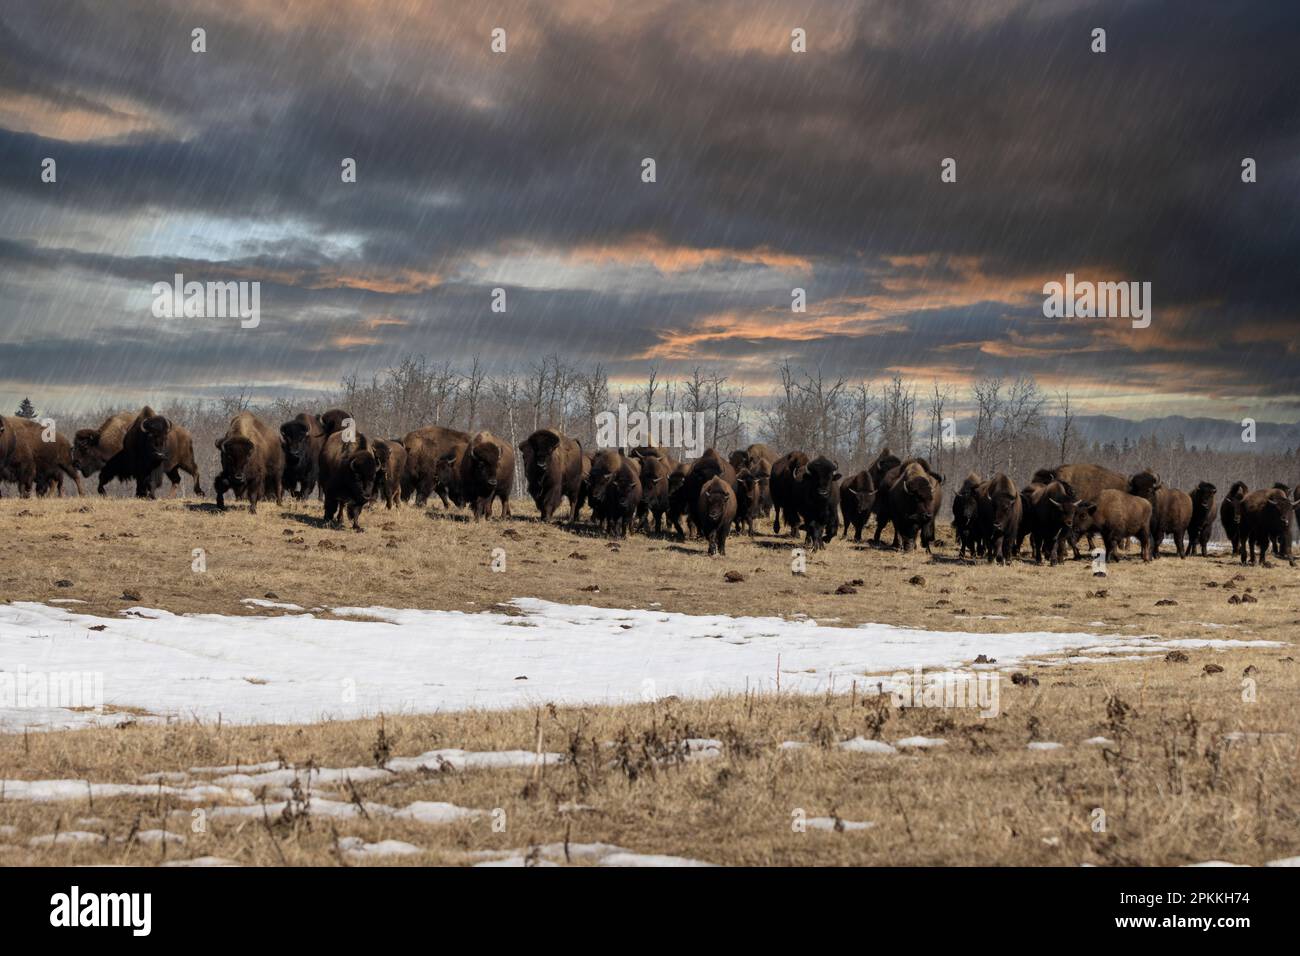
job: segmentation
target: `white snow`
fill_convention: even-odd
[[[838,743],[839,748],[844,750],[861,753],[892,754],[897,753],[896,747],[892,746],[884,741],[867,739],[860,736]],[[898,742],[905,745],[904,741]]]
[[[167,796],[183,801],[199,803],[228,798],[247,803],[255,798],[247,789],[203,785],[181,788],[166,786],[139,784],[88,783],[84,780],[0,780],[0,792],[5,800],[47,802],[132,796],[148,797]]]
[[[1088,746],[1115,747],[1114,741],[1103,736],[1097,736],[1083,740],[1082,744]]]
[[[831,831],[836,831],[836,819],[829,817],[817,817],[805,820],[805,827],[813,829]],[[875,826],[875,822],[841,820],[839,822],[842,832],[859,831],[869,829]]]
[[[348,859],[354,861],[363,861],[369,859],[418,854],[424,852],[420,848],[406,842],[395,840],[386,840],[375,843],[367,843],[359,837],[342,837],[338,842],[340,848]]]
[[[564,843],[552,843],[524,849],[500,851],[474,851],[468,854],[469,858],[481,860],[474,866],[483,867],[525,867],[528,856],[532,856],[537,866],[554,866],[582,862],[603,866],[634,867],[691,867],[712,866],[713,864],[687,858],[663,855],[636,853],[617,846],[601,843],[588,844],[572,843],[568,845],[568,859],[566,860]]]
[[[940,738],[929,738],[922,736],[914,736],[895,741],[894,746],[898,748],[932,748],[946,745],[946,739]]]
[[[212,856],[205,856],[187,860],[177,860],[165,862],[160,865],[167,867],[235,867],[239,864],[224,858]]]
[[[102,834],[85,831],[77,831],[71,830],[58,833],[33,837],[28,841],[28,845],[32,847],[51,846],[57,844],[107,843],[106,837]]]
[[[957,667],[986,652],[1008,669],[1035,655],[1134,653],[1163,653],[1173,647],[1283,646],[1270,641],[1148,640],[1081,633],[1032,632],[1003,634],[936,631],[871,624],[849,628],[774,617],[738,617],[599,608],[520,598],[513,601],[512,613],[336,607],[334,614],[358,620],[322,619],[309,612],[264,615],[178,614],[141,607],[128,608],[101,633],[88,630],[106,620],[48,604],[21,602],[0,605],[0,656],[6,671],[102,673],[106,706],[140,708],[155,715],[240,723],[314,721],[392,713],[531,706],[546,702],[570,704],[628,703],[643,700],[647,685],[659,696],[697,697],[775,688],[778,655],[783,692],[824,693],[834,681],[907,671],[918,665],[929,671]],[[0,705],[0,732],[105,722],[105,713]]]
[[[1033,751],[1047,751],[1061,749],[1063,745],[1057,742],[1035,741],[1027,744],[1027,749]]]

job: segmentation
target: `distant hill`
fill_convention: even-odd
[[[1247,447],[1242,442],[1242,427],[1239,421],[1175,416],[1130,420],[1104,415],[1076,416],[1075,425],[1088,443],[1096,442],[1122,444],[1126,437],[1133,444],[1140,438],[1156,435],[1162,442],[1173,441],[1181,434],[1188,447],[1207,448],[1219,451],[1236,451],[1249,450],[1276,452],[1300,448],[1300,423],[1282,424],[1260,422],[1256,427],[1256,445]],[[1059,417],[1048,416],[1049,428],[1055,429],[1059,423]]]

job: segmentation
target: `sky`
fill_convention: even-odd
[[[1300,78],[1298,2],[966,0],[742,2],[287,0],[7,0],[0,9],[0,411],[29,394],[39,407],[77,410],[177,398],[312,396],[415,355],[503,371],[554,353],[579,366],[603,365],[617,383],[715,368],[754,395],[771,387],[782,361],[860,382],[901,376],[963,388],[977,377],[1032,375],[1051,393],[1068,388],[1081,410],[1137,419],[1164,413],[1300,421]],[[158,318],[152,288],[180,273],[190,282],[258,281],[261,313],[255,329],[227,317]],[[1076,279],[1151,283],[1151,320],[1045,317],[1044,284]],[[792,289],[805,289],[806,312],[792,311]],[[1242,182],[1243,159],[1255,160],[1256,182]],[[356,160],[356,182],[343,182],[343,160]],[[1094,29],[1105,29],[1106,52],[1094,52]],[[493,311],[493,289],[504,289],[505,313]],[[955,183],[942,177],[944,159],[955,160]]]

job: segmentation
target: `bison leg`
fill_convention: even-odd
[[[253,488],[249,488],[248,494],[249,508],[249,513],[255,515],[258,498],[258,492]]]

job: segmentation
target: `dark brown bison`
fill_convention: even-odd
[[[1232,484],[1220,507],[1220,519],[1226,535],[1230,542],[1232,555],[1236,555],[1240,552],[1241,538],[1238,517],[1238,512],[1241,502],[1249,491],[1248,487],[1245,482],[1237,481]]]
[[[1202,557],[1208,556],[1208,543],[1212,532],[1215,515],[1215,503],[1216,485],[1202,481],[1191,493],[1192,513],[1188,528],[1189,553],[1194,553],[1198,546]]]
[[[244,411],[234,417],[225,435],[214,442],[220,455],[221,470],[214,482],[217,506],[225,510],[224,494],[232,490],[237,498],[245,498],[249,503],[249,513],[255,514],[258,500],[273,499],[281,505],[283,490],[284,458],[280,437],[276,432],[250,412]]]
[[[754,522],[761,514],[762,488],[760,478],[747,466],[736,471],[736,481],[734,489],[736,498],[736,514],[732,527],[744,529],[751,538],[755,535]]]
[[[691,463],[678,490],[679,500],[682,506],[680,512],[674,506],[670,496],[670,522],[681,540],[686,540],[686,531],[681,527],[680,520],[683,515],[688,516],[693,524],[700,491],[705,484],[714,477],[720,477],[734,489],[737,482],[735,470],[714,448],[707,448],[702,455]]]
[[[798,480],[793,473],[798,469],[806,468],[810,459],[803,451],[790,451],[772,463],[770,474],[770,488],[774,516],[773,534],[780,534],[782,521],[784,517],[790,536],[797,536],[800,529],[796,491]]]
[[[869,471],[865,469],[842,480],[839,491],[840,506],[844,524],[843,536],[847,538],[851,525],[855,533],[854,542],[861,543],[862,533],[871,516],[877,492]]]
[[[407,453],[406,472],[402,479],[402,499],[409,500],[413,494],[417,505],[423,508],[432,494],[437,493],[446,509],[451,507],[447,487],[438,481],[438,462],[458,444],[468,444],[471,437],[468,433],[439,426],[428,426],[409,432],[401,441]]]
[[[284,460],[283,487],[297,499],[307,498],[316,488],[319,480],[319,457],[327,433],[318,418],[304,412],[280,426],[281,442]]]
[[[736,495],[731,485],[720,476],[714,476],[702,485],[697,501],[693,518],[700,533],[708,542],[708,555],[719,553],[725,556],[727,538],[736,514]]]
[[[1236,505],[1241,563],[1245,565],[1249,554],[1249,563],[1255,565],[1257,551],[1259,566],[1268,566],[1267,555],[1269,548],[1273,547],[1277,555],[1284,558],[1290,563],[1294,563],[1290,545],[1292,517],[1295,505],[1288,492],[1279,487],[1247,493]]]
[[[67,439],[55,430],[27,418],[0,416],[0,480],[16,482],[21,497],[30,497],[34,487],[42,494],[57,486],[61,496],[63,476],[73,478],[79,496],[84,493],[79,472],[73,464],[72,449]]]
[[[1000,473],[988,481],[977,486],[979,529],[987,560],[991,563],[995,560],[1004,565],[1009,564],[1018,540],[1019,526],[1022,520],[1022,504],[1019,491],[1006,475]]]
[[[109,461],[121,451],[125,435],[136,417],[136,413],[124,411],[109,417],[97,428],[80,429],[75,433],[72,449],[72,461],[84,477],[90,477],[105,467]],[[104,487],[101,482],[98,490],[103,495]],[[120,480],[125,480],[128,476],[123,475]]]
[[[317,421],[322,431],[327,435],[346,430],[355,431],[355,422],[350,412],[342,409],[331,409],[317,416]]]
[[[480,431],[471,438],[461,458],[460,491],[471,508],[475,519],[490,518],[493,500],[501,501],[501,515],[504,519],[510,515],[509,497],[513,483],[515,463],[514,447],[487,431]]]
[[[1178,557],[1185,558],[1188,552],[1186,538],[1193,511],[1193,502],[1190,495],[1178,489],[1160,487],[1156,493],[1152,518],[1152,558],[1159,558],[1160,545],[1166,535],[1173,537]]]
[[[876,483],[877,493],[875,508],[877,523],[872,543],[878,545],[885,526],[893,521],[892,511],[894,499],[891,493],[892,487],[912,464],[918,464],[936,484],[943,484],[943,476],[932,469],[925,458],[915,457],[903,461],[884,472]],[[881,466],[896,458],[885,448],[869,471]],[[935,531],[932,513],[930,526],[927,531],[929,541],[934,541]],[[893,546],[897,547],[899,542],[897,525],[895,525],[895,539]]]
[[[663,458],[656,456],[646,456],[636,460],[639,465],[639,479],[641,486],[641,495],[638,507],[638,529],[649,533],[649,520],[653,514],[656,534],[663,531],[663,518],[669,507],[669,482],[670,468]]]
[[[748,453],[744,450],[734,450],[728,457],[728,461],[737,472],[748,467]]]
[[[983,549],[983,541],[979,533],[979,502],[977,490],[984,480],[977,474],[972,472],[968,475],[955,495],[952,504],[954,533],[959,546],[959,558],[966,558],[968,551],[971,557],[979,556]]]
[[[670,472],[668,478],[668,502],[667,519],[671,527],[684,539],[685,535],[681,523],[683,516],[692,524],[693,503],[686,498],[686,480],[692,467],[690,462],[680,462]]]
[[[324,497],[324,521],[341,528],[344,509],[354,531],[363,532],[359,519],[364,508],[381,494],[381,468],[370,441],[364,434],[354,433],[355,441],[345,441],[344,429],[338,429],[328,435],[323,445],[319,463],[319,478]]]
[[[589,492],[593,505],[593,517],[604,529],[607,534],[625,536],[631,530],[641,498],[642,490],[639,476],[640,464],[637,460],[626,457],[615,449],[605,449],[596,453],[592,461],[589,480]]]
[[[675,467],[676,463],[667,450],[661,447],[653,445],[646,445],[642,446],[636,446],[628,449],[625,456],[638,461],[648,457],[656,457],[662,460],[670,471]]]
[[[550,428],[536,431],[519,445],[528,492],[534,501],[543,522],[550,522],[563,500],[567,498],[570,506],[569,522],[575,521],[580,500],[584,458],[580,443]]]
[[[1150,561],[1152,504],[1147,500],[1119,490],[1107,488],[1103,490],[1095,502],[1083,501],[1076,510],[1076,528],[1082,532],[1095,532],[1102,536],[1107,560],[1117,559],[1120,544],[1128,537],[1137,537],[1141,546],[1141,557],[1143,561]]]
[[[1051,566],[1063,561],[1065,545],[1073,543],[1073,533],[1076,523],[1076,511],[1080,504],[1070,485],[1057,479],[1045,485],[1033,484],[1029,487],[1027,501],[1024,491],[1021,497],[1025,523],[1028,527],[1034,562],[1040,564],[1045,554]]]
[[[895,527],[894,547],[901,547],[904,551],[912,549],[919,533],[922,546],[929,552],[934,535],[935,516],[941,504],[942,494],[941,484],[922,459],[914,459],[900,466],[895,476],[886,478],[889,488],[889,519]]]
[[[393,509],[401,502],[401,483],[406,471],[406,451],[400,440],[393,438],[388,439],[372,439],[370,445],[379,469],[377,480],[378,491],[385,503],[386,509]]]
[[[184,471],[192,476],[195,495],[204,495],[194,454],[191,435],[184,427],[173,423],[146,406],[137,416],[124,436],[122,450],[105,464],[100,473],[99,483],[101,490],[110,480],[129,478],[136,480],[136,497],[154,498],[164,474],[171,480],[173,496],[180,483],[180,472]]]
[[[839,484],[842,477],[835,462],[824,456],[818,456],[806,464],[793,468],[795,508],[806,534],[806,544],[813,550],[819,550],[835,538],[838,531],[840,504]]]

